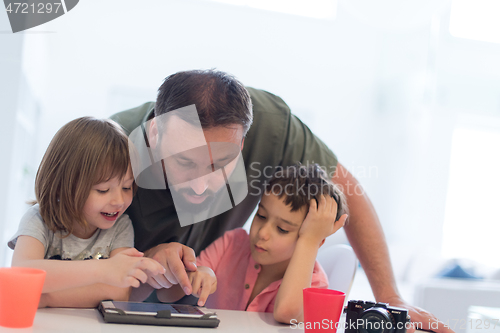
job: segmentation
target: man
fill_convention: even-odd
[[[304,164],[317,163],[325,168],[334,182],[344,189],[350,211],[349,222],[344,228],[348,238],[368,277],[376,300],[409,309],[412,322],[421,322],[424,330],[437,321],[431,314],[407,304],[400,296],[397,290],[382,229],[374,208],[366,194],[352,190],[360,184],[337,160],[334,154],[297,118],[291,114],[287,105],[278,97],[264,91],[245,87],[233,77],[223,72],[210,70],[181,72],[168,76],[160,88],[156,103],[147,103],[139,107],[116,114],[112,118],[123,126],[129,133],[143,124],[150,149],[160,149],[165,156],[174,156],[162,164],[168,183],[168,189],[151,190],[139,188],[132,204],[127,212],[133,221],[137,248],[161,263],[167,270],[165,276],[147,282],[156,289],[167,288],[179,282],[188,296],[192,291],[185,270],[196,270],[195,255],[228,230],[240,227],[244,224],[259,201],[264,182],[269,179],[276,167],[292,165],[297,162]],[[190,105],[196,106],[203,134],[209,147],[214,143],[224,143],[239,147],[245,165],[249,192],[243,201],[223,213],[200,222],[181,227],[173,199],[191,206],[201,205],[224,191],[234,166],[222,164],[221,168],[229,169],[223,178],[215,176],[217,159],[211,155],[207,166],[196,160],[196,152],[186,157],[173,147],[184,140],[185,134],[194,130],[191,121],[176,116],[166,125],[160,125],[159,116]],[[197,177],[185,178],[181,181],[170,181],[179,173],[185,172],[185,168],[205,168],[206,172],[197,173]],[[439,322],[437,332],[452,332]]]

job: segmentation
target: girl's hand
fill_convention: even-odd
[[[204,266],[199,266],[196,272],[188,272],[188,276],[193,289],[192,295],[193,295],[199,298],[198,302],[198,306],[203,306],[205,303],[209,295],[214,293],[217,288],[217,280],[215,274],[212,269]]]
[[[103,283],[123,288],[129,287],[131,286],[136,288],[139,287],[141,282],[146,283],[148,276],[152,276],[165,273],[165,268],[155,260],[149,258],[145,258],[143,253],[134,248],[130,248],[120,252],[108,259],[102,261],[106,268],[102,270],[103,274]]]
[[[342,215],[338,221],[334,221],[337,214],[337,203],[331,196],[327,195],[328,196],[321,195],[319,199],[319,206],[315,199],[310,200],[308,213],[299,231],[299,238],[306,238],[315,243],[319,246],[325,238],[331,235],[340,229],[344,224],[347,218],[346,214]]]

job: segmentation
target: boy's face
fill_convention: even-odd
[[[251,253],[254,260],[261,265],[276,265],[285,269],[293,254],[301,225],[304,220],[307,213],[308,206],[302,207],[299,211],[291,212],[290,206],[285,205],[284,200],[272,194],[265,193],[262,198],[250,229],[250,233]]]

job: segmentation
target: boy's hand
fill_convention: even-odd
[[[103,276],[103,283],[123,288],[129,287],[131,286],[136,288],[140,286],[140,282],[146,283],[148,276],[152,276],[165,273],[165,268],[155,260],[149,258],[145,258],[143,253],[134,248],[130,248],[122,251],[110,258],[102,261],[106,268],[102,270]]]
[[[308,213],[299,231],[299,238],[306,238],[320,245],[323,240],[337,231],[343,226],[347,218],[346,214],[342,215],[338,221],[334,221],[337,214],[337,203],[331,196],[327,195],[328,196],[321,195],[319,199],[319,206],[315,199],[310,200]]]
[[[214,293],[217,288],[217,280],[213,270],[207,267],[203,266],[199,266],[196,272],[188,272],[188,276],[192,286],[193,290],[192,295],[193,295],[199,298],[198,302],[198,306],[203,306],[205,303],[209,295]]]

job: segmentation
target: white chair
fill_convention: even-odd
[[[318,252],[317,259],[327,275],[329,283],[329,289],[341,291],[345,293],[347,298],[353,282],[358,263],[357,258],[353,250],[350,246],[343,244],[329,245],[325,248],[322,246]]]

